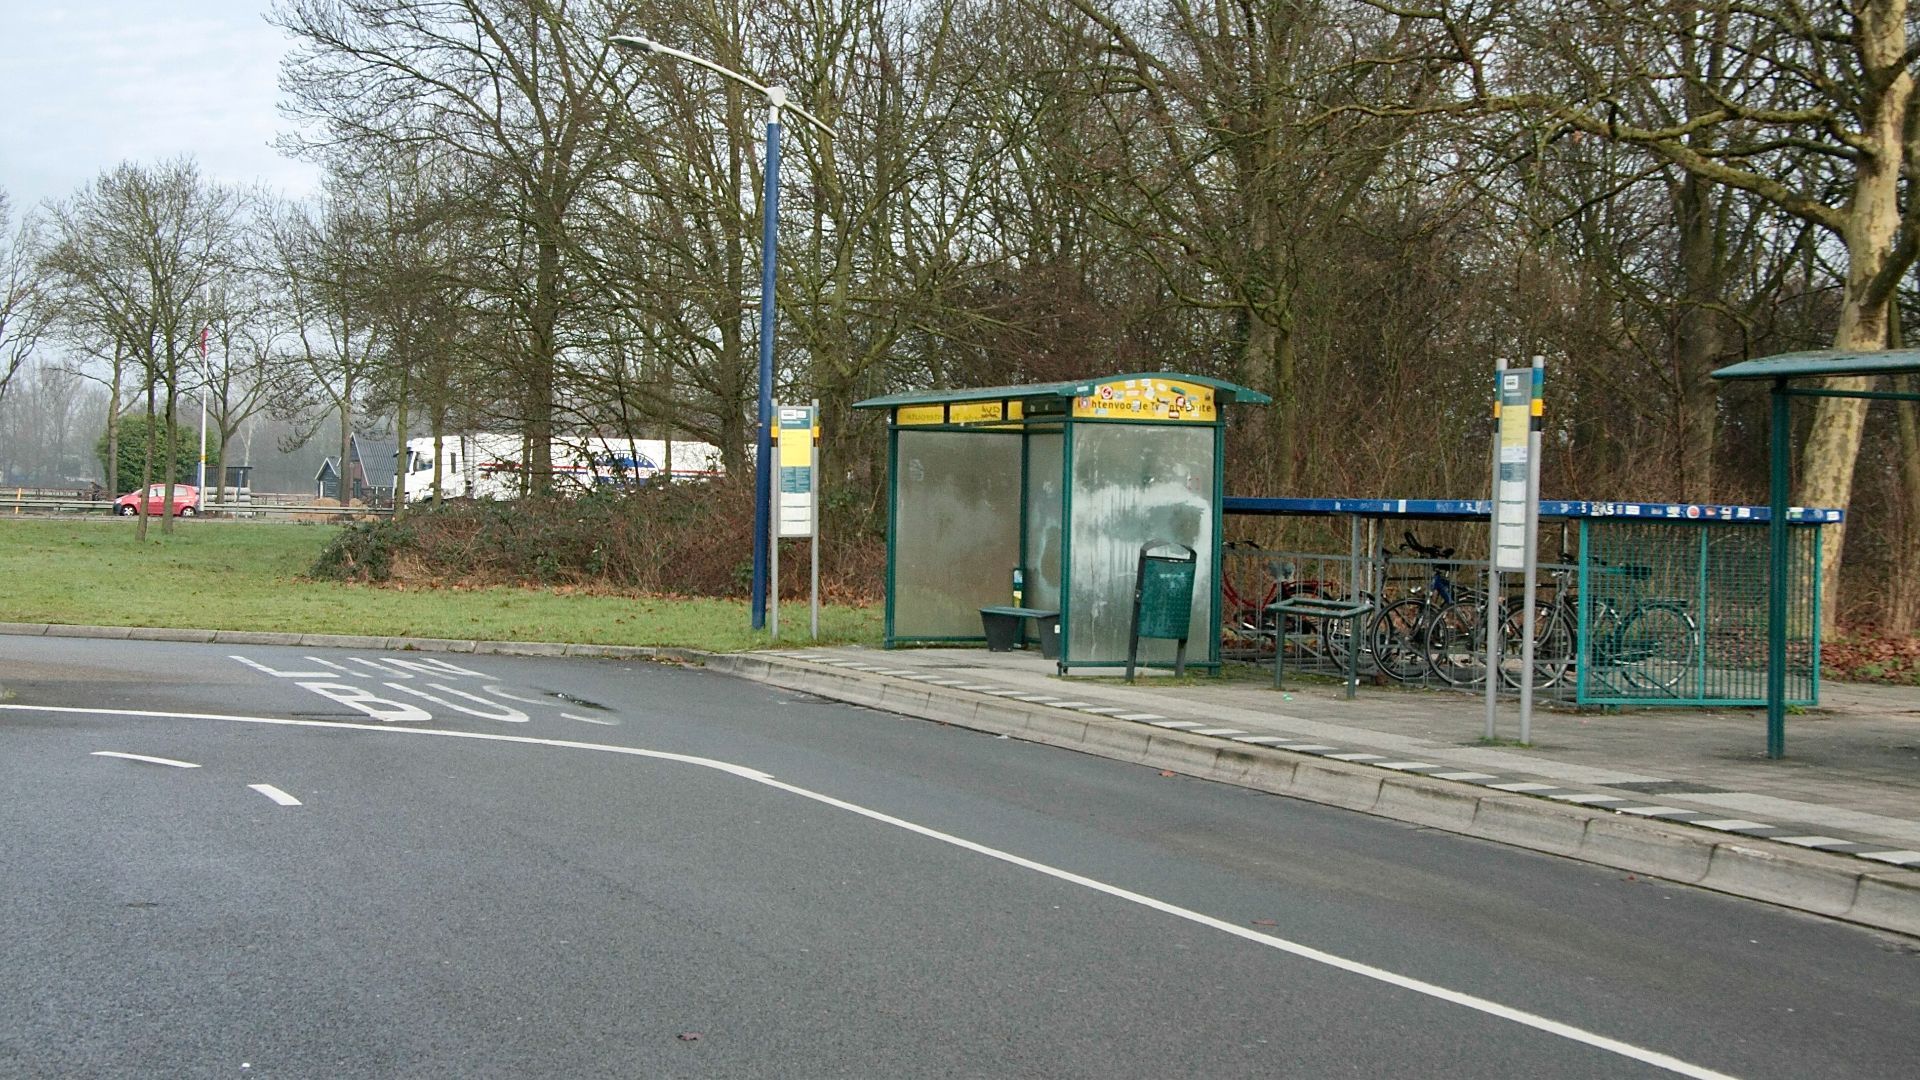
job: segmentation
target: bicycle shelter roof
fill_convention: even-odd
[[[1403,499],[1338,499],[1226,496],[1222,510],[1229,515],[1270,516],[1321,516],[1352,515],[1376,518],[1461,521],[1490,520],[1491,500]],[[1618,517],[1648,520],[1712,521],[1759,524],[1771,520],[1771,510],[1764,506],[1720,505],[1594,501],[1543,500],[1540,504],[1541,519],[1564,519]],[[1844,522],[1845,514],[1840,509],[1789,507],[1788,522],[1795,524],[1823,524]]]

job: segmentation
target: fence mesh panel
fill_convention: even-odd
[[[1581,522],[1580,583],[1577,596],[1578,701],[1583,704],[1765,704],[1766,697],[1768,586],[1768,529],[1755,524],[1600,518]],[[1807,705],[1817,701],[1818,614],[1817,601],[1818,528],[1795,527],[1789,531],[1787,698],[1792,704]]]

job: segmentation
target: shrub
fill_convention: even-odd
[[[402,530],[388,523],[351,529],[325,552],[313,575],[381,581],[390,570],[406,580],[435,584],[531,584],[655,594],[744,597],[751,578],[753,491],[750,482],[719,482],[593,492],[579,497],[538,496],[505,501],[451,500],[439,507],[409,507]],[[884,542],[848,515],[846,525],[825,525],[828,540],[822,550],[822,598],[864,602],[880,595],[884,570]],[[781,567],[783,596],[804,595],[809,571],[804,545],[791,545]]]
[[[397,554],[411,546],[414,539],[409,529],[393,521],[357,522],[345,526],[322,551],[308,574],[317,579],[371,582],[385,582],[391,579]]]

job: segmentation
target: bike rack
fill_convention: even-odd
[[[1369,601],[1347,602],[1330,601],[1320,598],[1297,596],[1268,605],[1267,610],[1284,616],[1290,614],[1333,620],[1348,620],[1350,645],[1347,649],[1346,698],[1350,700],[1357,696],[1358,675],[1359,637],[1362,628],[1359,620],[1373,611],[1375,605]],[[1275,689],[1283,689],[1284,649],[1275,649],[1273,685]]]

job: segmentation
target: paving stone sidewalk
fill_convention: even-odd
[[[1180,680],[1145,674],[1132,686],[1117,678],[1057,677],[1053,663],[1026,652],[991,653],[978,649],[877,649],[848,647],[780,650],[791,659],[1032,704],[1041,704],[1222,738],[1774,841],[1910,868],[1920,868],[1920,689],[1826,683],[1821,707],[1787,717],[1786,759],[1766,759],[1764,709],[1635,709],[1608,713],[1543,706],[1533,716],[1530,747],[1484,742],[1485,699],[1456,692],[1366,686],[1349,702],[1338,684],[1294,681],[1284,692],[1272,689],[1266,677]],[[1510,741],[1518,735],[1517,705],[1501,706],[1497,734]]]

